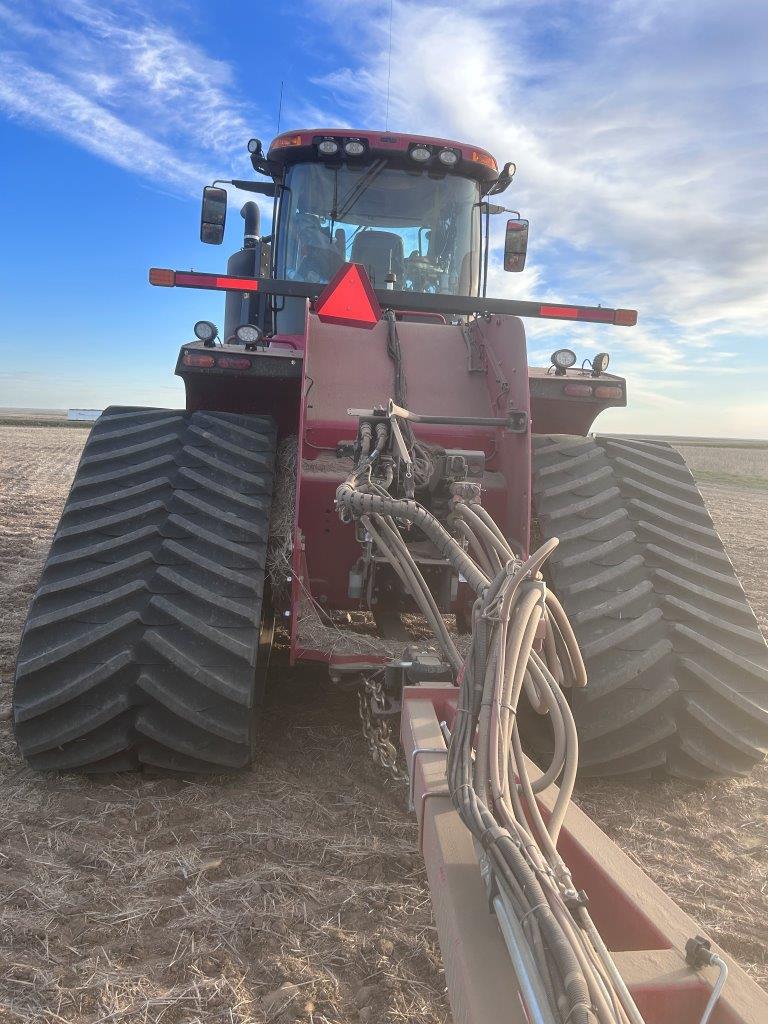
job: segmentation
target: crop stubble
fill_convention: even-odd
[[[97,1024],[133,1022],[259,1024],[266,1021],[347,1024],[384,1021],[435,1024],[449,1020],[441,963],[413,824],[399,789],[385,782],[369,761],[352,699],[328,686],[321,671],[286,676],[271,691],[254,772],[204,783],[118,775],[104,780],[40,776],[23,766],[7,718],[0,723],[0,1020]],[[768,980],[768,771],[764,763],[746,779],[697,788],[682,782],[581,782],[579,804],[764,985]],[[2,709],[9,710],[13,661],[26,608],[87,434],[58,428],[0,426],[0,660]],[[768,488],[704,482],[702,490],[764,628],[768,628]],[[738,450],[706,451],[708,475],[715,453],[733,476]]]

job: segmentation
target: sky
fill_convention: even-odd
[[[236,207],[250,195],[234,192],[224,247],[203,246],[198,237],[200,192],[213,178],[251,177],[246,140],[275,136],[282,82],[281,129],[344,126],[428,134],[473,143],[518,166],[504,201],[531,220],[528,265],[521,275],[501,271],[501,224],[495,230],[488,293],[494,296],[638,308],[635,329],[526,320],[530,362],[545,365],[553,348],[569,346],[581,357],[608,350],[612,371],[628,378],[629,408],[601,415],[599,428],[627,432],[768,438],[768,88],[768,6],[761,0],[474,0],[434,3],[417,0],[306,0],[295,2],[167,0],[163,3],[72,0],[0,0],[0,311],[0,406],[33,408],[102,407],[111,404],[183,406],[183,385],[172,374],[176,356],[198,318],[222,321],[223,301],[212,293],[150,288],[148,266],[224,270],[227,253],[240,247],[242,227]]]

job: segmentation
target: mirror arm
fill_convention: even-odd
[[[263,151],[258,151],[250,155],[252,165],[254,170],[265,175],[273,178],[281,176],[282,166],[275,161],[271,161],[263,156]]]
[[[216,179],[213,183],[214,187],[224,184],[231,184],[238,189],[255,193],[262,194],[271,198],[275,197],[278,186],[273,182],[259,182],[243,179]]]

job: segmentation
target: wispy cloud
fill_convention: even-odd
[[[34,69],[21,59],[8,54],[0,54],[0,102],[12,115],[25,121],[55,132],[100,157],[122,168],[182,189],[198,189],[202,172],[178,157],[171,148],[131,125],[52,74]]]
[[[38,0],[20,11],[0,3],[0,21],[6,46],[0,53],[0,106],[12,117],[64,137],[105,160],[182,193],[196,192],[210,174],[244,172],[246,164],[244,145],[249,135],[247,106],[232,97],[237,95],[230,66],[206,53],[171,27],[131,4],[113,8],[80,0],[66,0],[57,8]]]

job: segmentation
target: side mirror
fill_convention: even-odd
[[[524,269],[527,250],[529,221],[520,219],[511,219],[507,221],[504,255],[504,270],[510,272],[519,272]]]
[[[227,208],[227,193],[225,189],[213,186],[206,186],[203,191],[203,195],[201,211],[200,240],[208,244],[221,244],[223,240]]]

